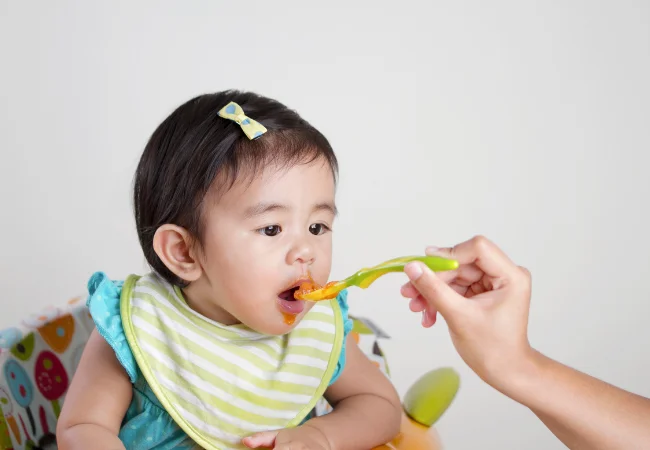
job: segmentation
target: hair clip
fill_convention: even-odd
[[[219,116],[233,121],[240,125],[247,137],[251,140],[257,139],[262,135],[267,132],[267,129],[262,125],[256,121],[246,116],[241,106],[234,102],[230,102],[220,110],[218,114]]]

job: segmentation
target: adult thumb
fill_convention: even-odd
[[[420,262],[412,262],[405,266],[404,271],[408,277],[411,283],[417,290],[428,304],[433,307],[449,322],[458,311],[465,299],[456,292],[445,282],[441,279],[432,271],[427,266]]]

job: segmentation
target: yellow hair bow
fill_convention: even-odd
[[[219,111],[218,115],[222,117],[233,121],[240,125],[242,129],[249,139],[252,140],[256,139],[268,131],[263,125],[262,125],[256,121],[246,116],[241,106],[234,102],[230,102]]]

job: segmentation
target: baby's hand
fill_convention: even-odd
[[[287,429],[276,431],[258,433],[243,440],[244,445],[250,448],[266,448],[280,450],[333,450],[330,445],[326,436],[321,430],[314,426],[307,424],[295,428]]]

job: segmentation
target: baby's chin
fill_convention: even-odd
[[[304,317],[306,313],[310,310],[313,305],[311,302],[306,302],[304,311],[297,315],[294,315],[283,313],[279,310],[265,317],[260,317],[255,320],[247,321],[250,323],[245,323],[248,327],[262,334],[274,336],[281,336],[289,333],[294,330]]]

